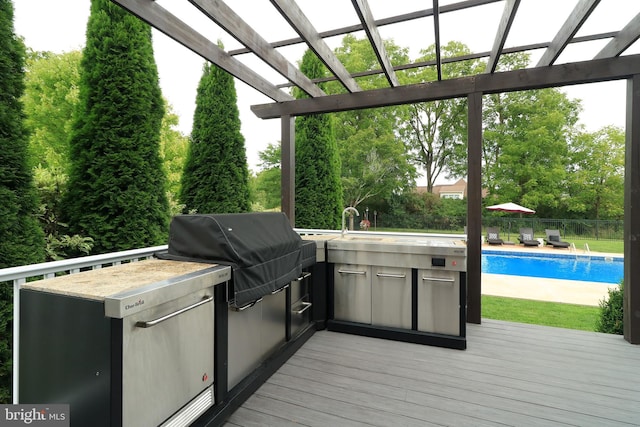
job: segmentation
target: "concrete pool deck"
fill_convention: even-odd
[[[486,295],[566,303],[585,305],[598,306],[600,302],[608,297],[608,289],[615,286],[602,283],[541,278],[482,273],[482,294]],[[524,254],[531,253],[571,254],[570,249],[558,249],[543,247],[524,247],[520,245],[494,245],[482,244],[482,250],[511,251]],[[613,254],[590,252],[594,256],[609,256],[620,257],[622,254]],[[583,250],[577,250],[577,254],[585,254]]]

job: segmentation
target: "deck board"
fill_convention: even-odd
[[[344,426],[428,426],[432,425],[477,426],[640,426],[640,347],[629,344],[619,336],[489,320],[484,320],[482,325],[469,325],[467,333],[468,349],[463,351],[322,331],[318,332],[240,408],[229,419],[228,426],[302,425],[315,426],[339,425]]]

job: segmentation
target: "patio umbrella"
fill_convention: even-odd
[[[488,210],[514,213],[527,214],[531,214],[535,213],[535,210],[530,209],[514,203],[508,202],[509,203],[504,203],[496,205],[488,206],[487,208]],[[510,238],[510,234],[511,222],[509,221],[508,239]]]

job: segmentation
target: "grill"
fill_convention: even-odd
[[[230,305],[236,307],[246,306],[279,289],[301,276],[302,268],[315,263],[315,247],[304,245],[302,239],[293,229],[284,213],[269,213],[262,213],[181,215],[173,218],[171,223],[167,258],[172,259],[205,262],[227,265],[232,268],[232,279],[230,283]]]

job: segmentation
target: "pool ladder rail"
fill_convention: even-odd
[[[584,254],[578,254],[575,244],[573,241],[570,245],[570,251],[575,254],[577,260],[581,256],[588,259],[589,260],[591,260],[591,254],[590,249],[588,243],[584,243]]]

